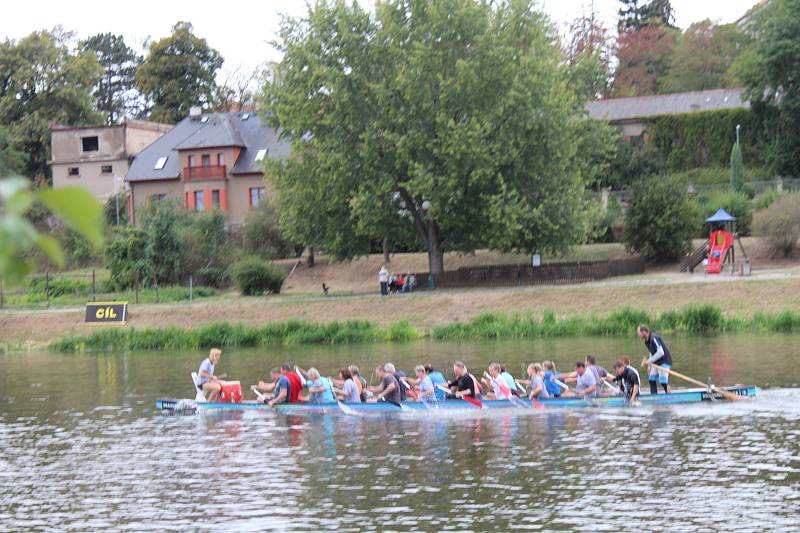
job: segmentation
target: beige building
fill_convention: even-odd
[[[277,131],[262,124],[257,114],[249,112],[203,113],[197,112],[178,123],[171,131],[148,146],[135,157],[127,174],[126,181],[129,187],[128,210],[132,221],[137,224],[137,213],[152,201],[177,200],[186,208],[199,211],[218,209],[226,214],[230,225],[243,224],[247,212],[269,193],[261,166],[266,157],[286,157],[289,153],[289,143],[279,138]]]
[[[113,195],[115,190],[122,191],[124,187],[124,179],[128,171],[130,161],[138,153],[172,128],[170,125],[144,121],[132,120],[117,125],[109,126],[89,126],[75,127],[56,125],[51,128],[51,159],[49,163],[52,172],[54,188],[69,186],[80,186],[86,188],[101,202]]]

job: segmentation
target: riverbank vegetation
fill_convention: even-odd
[[[631,335],[638,324],[644,323],[661,332],[700,334],[711,334],[748,331],[755,332],[800,332],[800,312],[758,313],[750,317],[727,316],[717,307],[710,305],[697,305],[655,315],[640,310],[625,308],[606,315],[577,315],[558,317],[550,310],[540,318],[530,314],[485,313],[467,323],[455,323],[424,330],[403,321],[384,327],[365,320],[338,321],[323,323],[294,320],[257,326],[239,324],[217,323],[194,329],[168,328],[123,329],[103,330],[87,335],[68,336],[50,344],[50,350],[62,352],[191,349],[208,348],[214,346],[230,348],[310,344],[348,344],[370,342],[402,342],[424,338],[440,341],[525,339],[550,337]]]

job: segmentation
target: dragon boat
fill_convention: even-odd
[[[272,407],[259,402],[246,401],[238,403],[204,402],[187,399],[160,399],[156,401],[156,408],[169,413],[187,414],[228,410],[258,410],[289,414],[316,413],[335,415],[342,414],[369,414],[413,412],[429,412],[461,410],[560,409],[603,407],[625,407],[629,404],[623,396],[601,396],[596,398],[587,399],[579,398],[555,398],[533,401],[526,399],[469,401],[463,400],[448,400],[436,402],[407,401],[401,404],[385,403],[365,403],[351,404],[340,402],[318,404],[306,403],[280,404]],[[730,402],[719,391],[724,391],[744,398],[756,396],[758,389],[754,386],[733,386],[731,387],[680,389],[668,394],[642,394],[639,398],[638,404],[647,406],[685,404],[705,402]]]

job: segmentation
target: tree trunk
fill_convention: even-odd
[[[438,284],[436,278],[444,273],[443,258],[443,252],[439,238],[438,232],[438,228],[432,220],[427,223],[427,245],[429,264],[429,276],[433,279],[429,279],[429,285],[432,289]]]
[[[390,258],[389,239],[385,237],[383,240],[383,260],[384,264],[389,264],[390,262]]]
[[[308,249],[308,253],[307,264],[309,268],[313,268],[315,265],[315,258],[314,247],[309,245]]]

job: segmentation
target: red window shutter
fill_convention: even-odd
[[[189,205],[189,192],[185,192],[184,195],[184,207],[188,209]]]
[[[227,189],[224,188],[220,190],[220,208],[223,212],[227,212],[228,210],[228,204]]]
[[[195,195],[193,191],[190,191],[186,193],[188,198],[187,205],[188,209],[192,210],[196,210]]]
[[[132,190],[127,196],[127,208],[128,218],[131,222],[132,221],[134,220],[133,213],[133,195]]]
[[[252,208],[252,189],[248,189],[247,192],[248,207],[251,208]]]
[[[206,211],[210,211],[213,209],[213,205],[212,190],[210,189],[204,189],[204,210]]]

